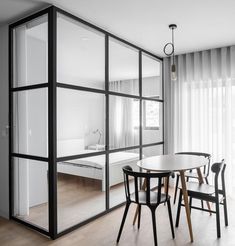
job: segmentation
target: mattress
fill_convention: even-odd
[[[105,155],[98,155],[100,156],[95,156],[78,159],[73,160],[69,161],[63,162],[63,164],[73,165],[76,166],[80,166],[89,168],[102,169],[105,167]],[[110,166],[117,165],[133,161],[138,161],[139,159],[139,154],[135,153],[125,152],[118,152],[114,153],[111,153],[109,156],[109,164]]]

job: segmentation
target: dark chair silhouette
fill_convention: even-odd
[[[171,172],[160,173],[138,172],[134,172],[130,166],[124,166],[123,169],[125,189],[126,201],[126,205],[122,220],[119,231],[117,239],[117,243],[118,243],[121,235],[126,218],[130,204],[133,203],[138,204],[139,208],[138,221],[138,230],[140,226],[141,210],[141,206],[144,205],[148,206],[150,208],[152,216],[152,220],[154,240],[155,246],[157,245],[157,239],[156,224],[155,211],[157,207],[161,204],[167,203],[169,217],[172,235],[174,239],[174,230],[171,210],[170,197],[168,194],[169,178]],[[155,192],[150,189],[150,183],[151,179],[157,181],[157,187]],[[162,182],[165,177],[166,181],[166,193],[162,193],[161,190],[162,186]],[[134,184],[134,191],[135,192],[131,193],[130,183]],[[141,189],[143,179],[145,183],[145,190]]]
[[[211,155],[207,153],[195,152],[179,152],[175,154],[179,154],[188,155],[202,156],[208,159],[208,165],[204,166],[203,169],[202,176],[205,180],[207,184],[209,184],[208,179],[209,174],[210,170],[210,163]],[[189,181],[190,178],[197,179],[198,179],[198,174],[192,170],[185,172],[186,181]],[[175,205],[177,194],[178,188],[180,175],[178,172],[176,175],[176,182],[174,196],[174,203]],[[203,207],[203,202],[202,204],[202,209]]]
[[[218,239],[221,235],[220,226],[220,217],[219,204],[223,205],[224,209],[224,214],[225,226],[228,226],[227,202],[226,198],[225,181],[224,176],[226,165],[222,159],[222,162],[212,164],[211,171],[215,174],[214,179],[214,186],[202,183],[202,184],[197,183],[199,182],[188,182],[186,183],[187,187],[188,195],[190,199],[189,206],[190,204],[190,209],[196,209],[212,213],[216,213],[217,235]],[[192,199],[194,198],[210,202],[215,203],[215,211],[212,211],[207,209],[201,208],[194,206],[192,206]],[[179,197],[177,214],[176,221],[176,227],[178,227],[179,223],[180,214],[181,208],[185,204],[182,204],[182,190],[180,187],[180,193]],[[218,185],[219,181],[219,176],[221,176],[221,190]]]

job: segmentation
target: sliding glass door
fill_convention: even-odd
[[[144,157],[163,154],[164,150],[163,93],[162,70],[162,59],[85,21],[53,6],[10,25],[10,127],[10,161],[11,197],[10,202],[11,218],[53,238],[63,235],[123,204],[125,200],[122,171],[122,167],[128,165],[138,171],[136,162]]]

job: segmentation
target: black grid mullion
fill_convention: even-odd
[[[84,91],[98,93],[104,94],[107,92],[104,90],[93,88],[81,86],[76,85],[72,84],[61,83],[57,82],[56,84],[58,88],[61,88],[75,90]]]
[[[142,97],[142,57],[143,52],[161,63],[163,59],[104,30],[91,24],[56,7],[52,6],[51,7],[25,18],[11,25],[9,31],[9,84],[9,105],[10,109],[9,118],[10,131],[9,135],[10,139],[9,144],[10,161],[9,159],[10,183],[10,215],[12,215],[13,207],[13,199],[12,172],[11,161],[12,157],[16,157],[44,161],[48,161],[49,173],[48,171],[49,185],[49,233],[27,223],[22,221],[22,223],[47,235],[54,239],[100,216],[98,215],[93,217],[83,222],[71,227],[59,234],[57,230],[57,162],[104,154],[106,157],[106,161],[105,165],[106,169],[105,177],[106,183],[106,210],[99,215],[104,214],[115,209],[116,206],[110,209],[109,198],[110,200],[109,185],[109,154],[117,152],[138,149],[140,154],[140,158],[142,158],[143,148],[158,145],[164,145],[164,141],[151,143],[152,144],[143,144],[142,137],[142,123],[143,113],[142,104],[143,100],[149,100],[156,101],[163,103],[165,99],[154,99],[146,97]],[[56,28],[57,23],[56,16],[57,13],[61,13],[78,21],[105,34],[105,90],[62,83],[57,83],[56,78],[56,41],[57,43]],[[105,95],[105,110],[106,114],[105,123],[105,150],[100,152],[93,152],[93,153],[61,157],[57,158],[57,137],[56,96],[56,87],[61,88],[86,91],[96,93],[100,93]],[[12,133],[13,115],[13,93],[17,91],[45,88],[48,87],[48,154],[49,152],[48,158],[44,157],[33,156],[14,153],[12,149],[13,138]],[[17,26],[25,23],[39,17],[44,14],[48,14],[48,83],[12,88],[13,80],[13,56],[12,58],[13,43],[12,30]],[[115,149],[110,149],[109,142],[109,100],[110,96],[117,96],[131,98],[139,100],[139,118],[140,122],[139,133],[139,145]],[[110,37],[115,39],[122,43],[138,50],[139,56],[139,95],[133,95],[111,91],[109,91],[109,39]],[[163,118],[163,141],[164,139],[164,116]],[[163,82],[162,83],[163,94],[164,93]]]
[[[48,83],[42,83],[40,84],[30,85],[26,86],[16,87],[9,89],[13,92],[21,91],[30,90],[44,88],[48,87]]]
[[[13,169],[12,164],[13,166],[13,161],[11,157],[11,154],[13,150],[13,95],[11,91],[11,89],[13,86],[13,30],[10,26],[9,29],[9,120],[9,146],[9,214],[11,219],[13,215],[14,202],[13,195],[14,197],[13,184]]]
[[[162,61],[161,66],[161,75],[162,91],[162,97],[164,100],[165,96],[164,94],[165,92],[164,77],[164,65]],[[165,128],[165,104],[163,100],[162,107],[162,111],[163,123],[162,121],[163,127],[163,142],[165,138],[165,132],[164,128]],[[163,154],[165,154],[165,144],[163,144]]]
[[[48,174],[49,178],[49,231],[50,235],[53,239],[56,238],[57,232],[57,165],[56,161],[57,153],[57,127],[56,120],[57,122],[56,111],[56,42],[57,37],[56,32],[57,26],[56,15],[56,11],[54,7],[50,7],[48,17],[48,79],[49,83],[48,94],[48,126],[49,144],[48,142],[49,150],[48,148],[49,156],[49,170]]]
[[[140,158],[141,160],[143,155],[142,140],[142,126],[143,128],[142,123],[142,112],[143,114],[142,109],[142,53],[143,52],[139,51],[139,93],[140,97],[139,106],[139,139],[140,151],[139,155],[140,153]]]
[[[109,93],[108,95],[109,87],[109,37],[106,33],[105,38],[105,87],[106,95],[105,108],[106,112],[105,125],[105,137],[106,135],[105,144],[105,150],[107,151],[105,160],[105,168],[106,166],[105,175],[106,195],[106,200],[105,202],[106,206],[106,210],[108,210],[110,206],[110,202],[109,181]]]

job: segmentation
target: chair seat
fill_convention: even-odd
[[[185,174],[186,179],[187,177],[192,178],[198,179],[198,175],[197,172],[192,172],[186,171]],[[206,174],[202,173],[202,177],[205,178],[207,177]],[[180,174],[178,173],[176,174],[180,176]]]
[[[144,205],[144,204],[148,203],[146,201],[146,192],[144,191],[140,191],[138,192],[139,198],[139,203]],[[150,191],[150,203],[153,204],[157,204],[157,200],[158,194],[157,192]],[[165,201],[170,198],[169,194],[166,200],[166,195],[167,194],[162,193],[161,194],[160,203],[164,203]],[[131,201],[135,202],[135,193],[132,193],[130,196]]]
[[[186,182],[186,186],[189,193],[191,192],[195,193],[199,193],[207,195],[213,195],[215,192],[215,187],[204,183],[200,184],[197,182]],[[182,189],[181,185],[179,188]]]

